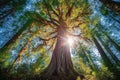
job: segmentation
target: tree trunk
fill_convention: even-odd
[[[2,53],[6,51],[8,49],[9,51],[9,46],[13,44],[11,43],[14,43],[18,38],[24,30],[26,30],[28,26],[30,26],[33,21],[32,19],[31,19],[27,21],[23,26],[11,39],[4,45],[0,48],[0,53]]]
[[[6,5],[7,4],[12,0],[0,0],[0,7]]]
[[[116,2],[112,0],[98,0],[100,1],[107,6],[107,7],[120,14],[120,2]]]
[[[109,40],[116,48],[119,52],[120,51],[120,47],[109,35],[104,32],[105,35]]]
[[[95,71],[98,71],[98,69],[94,62],[93,61],[91,57],[90,53],[84,51],[85,54],[88,59],[91,66],[91,69]]]
[[[67,36],[65,35],[67,35],[65,31],[62,27],[59,27],[57,33],[58,31],[57,42],[55,48],[52,55],[51,61],[49,65],[41,74],[41,80],[77,80],[75,79],[79,76],[82,80],[84,77],[84,76],[79,74],[74,70],[71,58],[70,52],[70,48],[67,43],[66,40],[67,40]]]
[[[99,37],[98,38],[101,42],[106,51],[110,54],[109,55],[113,60],[113,61],[111,59],[112,63],[114,61],[115,63],[116,65],[120,65],[120,61],[119,60],[116,56],[111,50],[110,48],[109,50],[109,48],[105,42]]]
[[[99,43],[95,37],[93,37],[94,42],[102,58],[106,66],[110,69],[114,66],[113,65],[112,63],[104,51]]]

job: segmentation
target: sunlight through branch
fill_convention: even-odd
[[[72,46],[74,41],[73,40],[71,37],[68,37],[68,41],[67,41],[70,47]]]

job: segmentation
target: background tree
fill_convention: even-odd
[[[107,7],[120,14],[120,2],[119,2],[112,0],[107,1],[109,0],[100,0],[101,2],[107,6]]]
[[[7,0],[3,0],[5,1],[0,1],[0,25],[2,23],[7,16],[11,15],[17,11],[22,9],[25,4],[26,0],[13,0],[11,1]]]

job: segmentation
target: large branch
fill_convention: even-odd
[[[56,24],[59,25],[59,21],[54,18],[52,18],[52,13],[49,12],[51,11],[47,8],[47,12],[49,16],[51,22],[55,24],[56,26]],[[47,5],[45,6],[47,7]]]
[[[33,13],[34,16],[35,14],[35,20],[40,22],[46,25],[51,24],[52,26],[52,24],[57,27],[58,25],[59,27],[58,21],[54,19],[51,18],[50,20],[46,19],[39,14],[37,13]],[[50,16],[49,15],[49,17],[50,17]]]
[[[74,2],[71,6],[70,8],[68,5],[68,10],[66,14],[66,19],[71,16],[74,5]]]
[[[44,4],[47,9],[50,8],[51,8],[52,12],[58,17],[59,16],[57,12],[53,9],[52,5],[44,0]]]
[[[54,47],[55,39],[54,37],[54,40],[51,44],[50,46],[45,53],[52,49]]]

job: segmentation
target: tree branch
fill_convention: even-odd
[[[29,42],[29,41],[25,43],[23,47],[22,47],[18,53],[17,57],[15,59],[11,65],[8,70],[9,72],[11,70],[13,66],[20,57],[21,53],[27,45]]]
[[[53,21],[50,20],[50,21],[46,19],[44,19],[40,16],[36,14],[36,20],[37,20],[44,24],[49,25],[47,24],[52,24],[56,26],[60,26],[58,24]]]
[[[90,13],[89,12],[85,12],[81,13],[79,12],[77,16],[72,19],[72,21],[80,19],[78,18],[81,17],[85,15],[89,15]]]
[[[72,11],[74,6],[74,2],[71,6],[70,8],[68,5],[69,9],[68,7],[68,12],[66,14],[66,19],[71,16]]]
[[[55,41],[53,41],[51,46],[50,47],[46,52],[53,48]]]
[[[85,23],[88,23],[88,21],[84,21],[84,22],[79,21],[79,23],[75,26],[72,27],[72,29],[77,28],[81,25]]]
[[[52,37],[47,39],[39,37],[39,39],[44,41],[48,41],[57,37],[57,35],[56,35]]]
[[[56,11],[52,8],[51,4],[48,3],[44,0],[45,7],[48,9],[48,4],[52,10],[53,13],[58,17],[59,16]]]
[[[47,12],[49,16],[52,23],[56,25],[59,25],[59,21],[53,18],[52,17],[48,8],[47,7]]]

